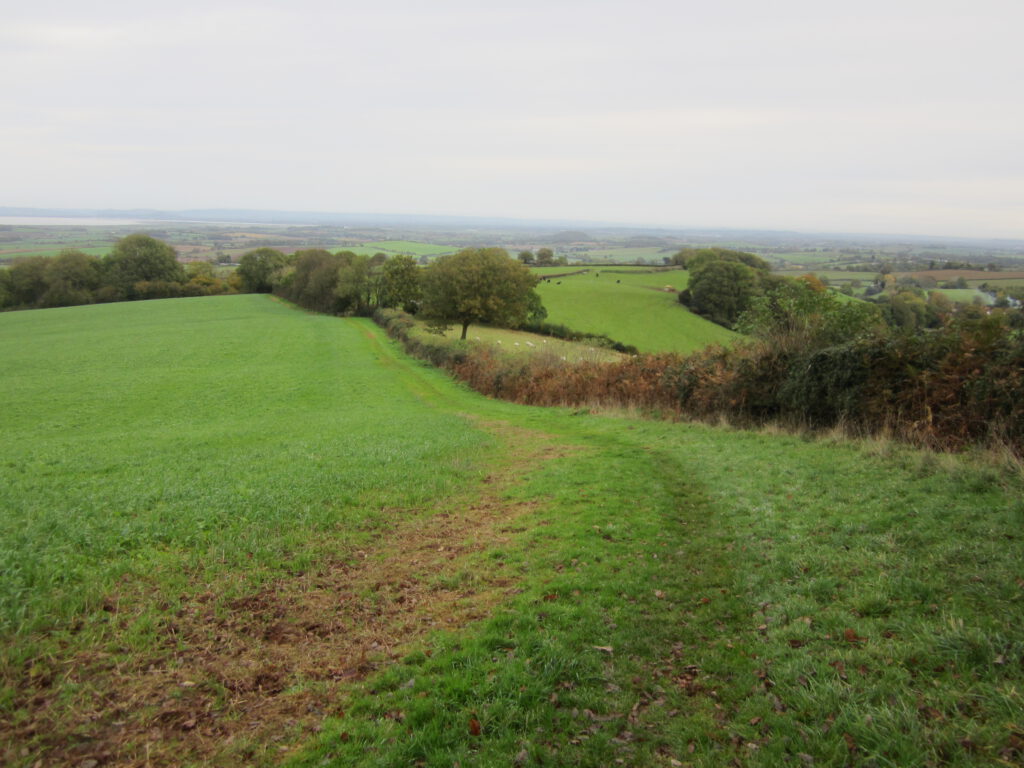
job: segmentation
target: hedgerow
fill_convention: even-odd
[[[1024,336],[999,315],[956,317],[940,328],[917,334],[877,333],[821,348],[801,342],[806,337],[758,339],[726,348],[715,345],[693,355],[635,355],[613,363],[563,361],[555,355],[515,356],[484,346],[468,346],[412,333],[414,320],[400,312],[380,310],[374,318],[413,355],[445,369],[483,394],[526,404],[576,406],[608,406],[640,409],[666,416],[717,420],[722,416],[739,425],[754,426],[772,422],[800,428],[827,429],[841,425],[856,433],[888,432],[910,442],[938,449],[956,449],[996,441],[1024,455]]]

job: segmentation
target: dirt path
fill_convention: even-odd
[[[17,691],[20,706],[30,717],[17,725],[0,722],[0,731],[12,737],[6,763],[34,765],[107,766],[247,765],[274,763],[314,734],[325,716],[337,715],[344,706],[347,685],[405,654],[434,630],[459,628],[486,615],[517,586],[497,563],[481,568],[479,553],[502,545],[528,524],[537,504],[508,501],[506,491],[530,468],[572,451],[537,433],[496,422],[478,424],[507,445],[505,463],[486,479],[482,487],[431,512],[392,511],[393,525],[364,550],[347,553],[313,572],[281,579],[239,600],[217,599],[214,584],[201,587],[161,628],[163,645],[125,661],[96,650],[80,651],[27,668]],[[111,596],[109,608],[122,626],[138,614],[139,597]]]

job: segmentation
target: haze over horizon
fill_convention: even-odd
[[[114,0],[96,7],[60,0],[6,9],[0,36],[0,81],[5,118],[0,124],[1,207],[163,209],[225,208],[592,221],[653,226],[1024,238],[1024,100],[1014,96],[1024,75],[1024,59],[1017,38],[1024,25],[1024,5],[1016,0],[866,2],[842,7],[801,0],[728,0],[722,3],[524,1],[511,8],[451,0],[429,4],[384,0],[370,8],[351,2],[184,2],[154,7]]]

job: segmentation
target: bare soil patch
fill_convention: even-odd
[[[504,493],[531,466],[565,455],[572,448],[538,439],[538,435],[502,423],[483,424],[508,442],[511,456],[506,466],[488,477],[470,501],[427,514],[394,509],[395,525],[364,551],[349,552],[313,572],[280,579],[241,599],[218,599],[215,585],[199,586],[161,626],[162,646],[126,659],[92,647],[31,663],[16,682],[17,706],[29,716],[16,722],[0,722],[6,764],[96,766],[245,765],[274,763],[309,737],[326,716],[341,714],[348,685],[398,658],[436,629],[457,629],[485,616],[517,586],[498,564],[481,569],[473,555],[505,543],[524,528],[516,522],[538,509],[535,502],[509,502]],[[139,612],[143,596],[111,595],[105,608],[116,615],[115,625],[126,626]]]

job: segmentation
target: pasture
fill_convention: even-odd
[[[449,253],[453,253],[459,249],[451,246],[401,240],[402,241],[392,241],[366,242],[363,247],[376,249],[375,253],[381,251],[418,256],[434,256]]]
[[[573,249],[566,254],[574,261],[581,261],[586,263],[599,262],[607,262],[621,264],[629,264],[637,262],[661,265],[663,259],[673,255],[680,249],[676,247],[645,246],[647,247],[598,247],[581,250]]]
[[[698,766],[1015,764],[1024,756],[1022,488],[1019,474],[987,457],[934,455],[875,440],[817,439],[518,406],[482,398],[400,353],[370,322],[306,314],[266,296],[232,296],[0,314],[5,439],[0,446],[0,570],[4,592],[0,669],[0,750],[5,764],[388,766],[691,765]]]
[[[727,344],[739,335],[694,314],[678,303],[677,291],[687,287],[688,273],[682,270],[619,270],[612,268],[593,268],[581,273],[546,279],[537,287],[548,313],[548,321],[582,331],[607,335],[616,341],[636,346],[641,352],[691,352],[713,343]],[[575,270],[560,268],[562,273]]]
[[[569,362],[592,361],[606,362],[620,359],[623,355],[611,349],[599,347],[583,342],[573,342],[523,331],[477,325],[471,325],[466,340],[470,346],[478,343],[491,345],[499,349],[503,354],[524,356],[537,354],[550,355]],[[462,328],[453,326],[445,333],[445,337],[454,341],[460,338]],[[425,329],[418,333],[428,333]]]
[[[984,305],[990,305],[995,302],[992,296],[974,288],[968,288],[966,289],[932,289],[943,295],[954,303],[965,304],[980,303]]]

